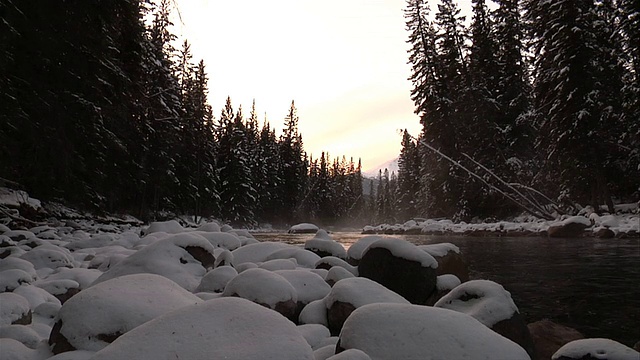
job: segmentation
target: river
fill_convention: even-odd
[[[521,313],[529,323],[545,318],[577,329],[587,337],[601,337],[613,339],[629,346],[640,340],[640,239],[597,239],[593,238],[561,239],[526,237],[515,238],[495,237],[471,237],[400,235],[400,237],[419,245],[449,242],[458,246],[468,263],[472,279],[489,279],[501,284],[510,292]],[[301,244],[314,235],[306,235],[279,233],[256,233],[255,237],[262,241],[279,241],[295,244]],[[364,235],[354,232],[335,232],[330,235],[347,248]]]

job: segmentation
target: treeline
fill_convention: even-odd
[[[179,49],[174,49],[175,37],[171,32],[170,1],[101,0],[74,2],[4,1],[0,7],[0,170],[0,177],[19,182],[33,195],[46,200],[54,199],[93,210],[131,213],[146,219],[155,218],[166,212],[216,217],[238,226],[255,226],[258,222],[287,223],[315,218],[333,220],[337,217],[327,210],[333,207],[341,216],[354,217],[358,214],[355,177],[361,177],[359,165],[339,163],[326,172],[326,166],[308,159],[298,129],[298,118],[293,101],[285,119],[283,132],[279,137],[267,121],[260,128],[254,104],[248,117],[228,99],[217,119],[207,101],[209,83],[204,61],[194,62],[188,42]],[[345,203],[328,205],[337,198]]]
[[[547,194],[561,206],[608,204],[611,208],[614,201],[637,201],[640,175],[640,8],[638,0],[575,0],[567,1],[517,0],[473,1],[473,16],[468,27],[454,0],[442,0],[433,13],[425,0],[409,0],[405,11],[406,25],[410,35],[409,63],[412,67],[412,97],[423,128],[416,140],[405,133],[397,178],[397,217],[401,220],[416,216],[445,217],[468,221],[471,217],[506,216],[520,209],[424,144],[441,152],[487,181],[497,181],[495,175],[506,183],[517,183]],[[469,159],[484,165],[486,171]]]

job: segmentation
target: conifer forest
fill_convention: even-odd
[[[294,101],[282,105],[286,118],[275,121],[257,115],[254,103],[250,110],[228,98],[222,109],[213,109],[206,96],[216,82],[208,77],[206,64],[192,55],[188,39],[178,41],[171,27],[171,0],[20,1],[1,0],[0,11],[0,177],[19,184],[38,199],[59,201],[93,211],[128,213],[146,220],[159,219],[166,214],[186,214],[216,218],[239,227],[314,221],[324,224],[364,224],[405,221],[414,217],[445,218],[468,221],[474,218],[504,218],[523,212],[514,201],[507,201],[500,185],[519,192],[537,193],[535,202],[543,208],[551,204],[570,213],[578,204],[595,206],[640,200],[640,2],[633,0],[473,0],[472,19],[464,19],[455,0],[407,0],[404,11],[412,89],[410,94],[422,131],[418,134],[403,133],[398,173],[381,170],[376,179],[364,179],[360,162],[348,156],[306,153],[298,125],[300,121]],[[236,56],[221,49],[221,56]]]

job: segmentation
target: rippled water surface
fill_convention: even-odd
[[[488,238],[427,236],[413,235],[409,236],[397,236],[418,244],[428,244],[448,242],[458,245],[469,265],[472,278],[493,280],[503,285],[511,294],[520,311],[530,323],[545,318],[577,329],[588,337],[602,337],[614,339],[630,346],[640,339],[640,239],[601,239],[583,238],[579,239],[519,238]],[[261,241],[280,241],[295,244],[301,244],[314,235],[299,235],[275,233],[253,235]],[[335,232],[330,235],[347,248],[364,235],[354,232]]]

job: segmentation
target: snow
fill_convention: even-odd
[[[394,238],[383,238],[372,243],[366,250],[363,255],[368,251],[375,248],[381,248],[389,250],[394,256],[408,260],[420,263],[422,267],[430,267],[434,269],[438,267],[438,263],[432,256],[425,252],[420,250],[417,246],[405,240]]]
[[[316,263],[320,258],[318,255],[310,251],[296,247],[292,246],[290,247],[284,248],[276,251],[270,254],[265,260],[267,261],[275,259],[295,259],[298,265],[303,267],[310,268],[314,268]]]
[[[313,350],[317,350],[324,339],[328,338],[331,336],[328,328],[320,324],[304,324],[297,327],[298,330]]]
[[[186,251],[186,247],[194,247],[202,249],[213,257],[214,248],[209,241],[196,234],[182,233],[165,238],[145,247],[114,265],[97,279],[95,283],[125,275],[140,273],[150,273],[164,276],[174,281],[189,291],[193,291],[199,284],[206,271],[205,266]]]
[[[18,341],[27,346],[28,348],[35,349],[40,341],[42,340],[41,336],[34,330],[30,327],[25,325],[4,325],[0,327],[0,338],[10,338]]]
[[[235,277],[239,273],[233,267],[229,266],[221,266],[209,271],[202,279],[200,283],[196,289],[196,292],[210,292],[221,293],[224,289],[229,281]]]
[[[324,299],[319,299],[311,302],[304,307],[299,316],[299,323],[304,324],[320,324],[328,328],[327,315],[327,309],[325,304]]]
[[[236,235],[231,233],[221,232],[212,232],[196,231],[190,232],[190,233],[199,235],[206,239],[216,248],[223,248],[232,251],[242,246],[240,238]]]
[[[338,242],[331,239],[320,238],[314,237],[314,238],[307,240],[304,245],[304,248],[311,251],[317,251],[324,252],[336,257],[344,259],[347,253],[342,244]]]
[[[566,225],[571,223],[575,223],[580,224],[587,226],[587,227],[592,225],[589,219],[583,216],[571,216],[573,217],[569,217],[561,222],[562,225]]]
[[[351,272],[344,268],[340,266],[336,266],[331,268],[328,272],[325,277],[325,279],[328,283],[330,281],[334,283],[344,279],[355,277],[355,275]]]
[[[293,270],[297,268],[297,263],[295,259],[272,259],[274,260],[269,260],[262,263],[257,266],[263,269],[272,271],[281,270]]]
[[[51,269],[55,269],[59,267],[73,267],[73,258],[69,253],[62,250],[64,248],[59,248],[55,249],[43,246],[39,246],[28,251],[19,258],[31,262],[36,270],[46,268]]]
[[[22,343],[14,339],[8,338],[0,338],[0,349],[2,356],[2,360],[35,360],[34,350],[30,349]]]
[[[640,356],[639,352],[615,341],[609,339],[595,338],[590,339],[582,339],[573,341],[568,343],[563,346],[552,356],[552,360],[556,360],[564,356],[573,359],[591,358],[596,359],[619,360],[638,360]]]
[[[379,240],[385,239],[384,237],[375,235],[371,235],[369,236],[365,236],[361,238],[356,242],[350,246],[347,252],[348,258],[356,260],[360,260],[365,250],[373,243]]]
[[[292,233],[310,233],[318,231],[319,229],[316,225],[308,223],[299,223],[301,224],[294,225],[290,227],[289,232]]]
[[[95,354],[90,360],[127,359],[180,359],[201,360],[210,359],[215,353],[215,358],[223,359],[266,360],[314,360],[311,348],[294,324],[276,312],[240,298],[221,298],[207,301],[203,303],[186,307],[159,317],[132,330],[117,339],[110,345]]]
[[[295,288],[282,276],[270,271],[258,268],[243,271],[228,282],[223,292],[223,296],[237,296],[261,304],[268,306],[274,310],[277,303],[291,300],[297,303],[297,294]]]
[[[57,304],[57,306],[60,306],[60,302],[55,296],[43,289],[39,287],[31,285],[22,285],[13,291],[14,294],[20,295],[27,299],[29,303],[30,308],[34,310],[40,305],[44,303],[50,303]]]
[[[152,222],[147,228],[142,230],[141,234],[145,235],[153,233],[162,232],[169,234],[176,234],[184,232],[185,229],[175,220],[168,220],[170,221],[158,222]]]
[[[199,231],[206,232],[220,232],[221,230],[220,226],[218,223],[212,222],[207,222],[202,224],[195,230]]]
[[[350,304],[357,308],[372,303],[397,303],[408,304],[409,302],[401,296],[396,293],[373,281],[366,278],[358,277],[354,277],[341,280],[334,284],[330,292],[324,300],[327,308],[331,308],[334,302],[338,301]]]
[[[18,207],[22,204],[25,204],[37,210],[42,208],[42,204],[39,200],[32,198],[24,191],[11,189],[4,187],[0,187],[0,204],[12,207]]]
[[[375,360],[412,359],[420,359],[427,358],[433,360],[464,359],[485,360],[530,360],[525,350],[510,340],[494,332],[470,316],[450,310],[416,305],[380,303],[366,305],[355,310],[345,322],[340,335],[340,346],[345,349],[359,349]]]
[[[327,358],[327,360],[371,360],[371,359],[367,354],[360,350],[356,349],[349,349],[340,353]]]
[[[29,284],[33,282],[33,276],[26,272],[22,270],[18,269],[11,269],[7,270],[0,271],[0,292],[12,291],[19,287],[23,284]]]
[[[357,267],[351,265],[344,260],[340,258],[333,256],[327,256],[318,260],[314,265],[315,268],[324,268],[326,265],[330,268],[337,267],[341,267],[352,273],[354,276],[358,276],[358,271]]]
[[[22,318],[30,312],[30,308],[28,300],[21,296],[20,295],[8,292],[0,293],[0,326],[5,325],[9,325]]]
[[[453,252],[460,255],[460,249],[456,245],[449,243],[440,243],[436,244],[420,245],[417,247],[434,257],[442,257],[446,256],[449,252]]]
[[[177,284],[167,278],[153,274],[134,274],[119,277],[105,281],[82,291],[65,302],[58,314],[58,319],[62,320],[62,326],[60,332],[76,349],[97,351],[109,344],[97,335],[122,334],[167,312],[201,302],[199,298],[185,290]]]
[[[296,290],[298,301],[307,304],[313,301],[323,298],[330,292],[331,288],[320,275],[318,275],[308,270],[299,269],[301,270],[283,270],[275,271],[275,273],[286,279],[294,288]]]
[[[453,289],[460,285],[461,283],[460,279],[455,275],[451,274],[442,274],[444,275],[437,276],[437,290],[440,291],[448,291]]]
[[[262,242],[258,243],[246,245],[232,251],[234,264],[235,265],[247,262],[254,263],[260,263],[266,261],[269,256],[281,249],[294,247],[291,245],[275,242]]]
[[[436,302],[435,307],[444,308],[464,313],[473,317],[485,325],[491,327],[500,321],[510,319],[518,310],[511,297],[510,293],[501,285],[489,280],[472,280],[461,284],[453,289],[453,290]]]
[[[315,350],[313,354],[315,360],[325,360],[329,358],[335,354],[335,346],[333,345],[325,345]]]

